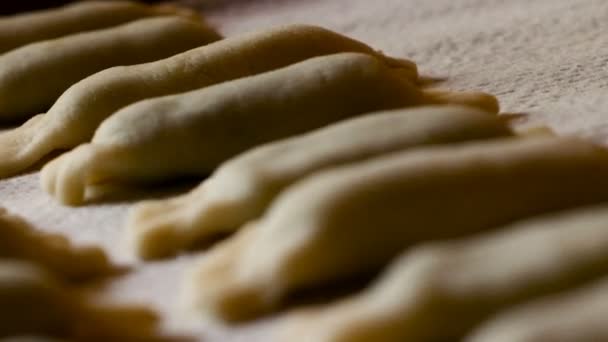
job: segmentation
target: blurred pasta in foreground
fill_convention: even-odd
[[[309,2],[185,1],[155,4],[121,0],[76,2],[48,9],[0,17],[0,122],[0,183],[1,205],[27,215],[26,219],[0,208],[0,338],[87,341],[183,341],[167,331],[168,325],[192,323],[200,329],[187,338],[214,340],[213,324],[232,325],[274,316],[266,341],[362,341],[571,342],[607,340],[608,247],[608,149],[587,139],[562,133],[576,130],[550,129],[540,120],[530,130],[517,123],[538,117],[539,103],[570,101],[572,95],[603,117],[601,103],[579,95],[603,79],[599,71],[586,80],[585,71],[604,67],[605,6],[598,2],[525,4],[523,0],[499,3],[432,2],[385,0],[379,2],[318,0]],[[153,193],[192,177],[201,184],[185,193],[183,187],[162,199]],[[95,196],[100,187],[136,196],[114,200]],[[77,244],[79,234],[103,243],[107,249]],[[310,20],[325,12],[340,12],[341,21]],[[126,267],[113,259],[127,255],[143,259]],[[568,116],[551,110],[545,115],[553,124]],[[126,290],[119,304],[108,300],[107,293]],[[31,4],[26,1],[3,5],[2,12]],[[568,117],[598,123],[572,109]],[[548,88],[566,82],[567,90],[557,92]],[[172,307],[178,297],[184,310],[177,314]],[[46,232],[61,226],[66,236]],[[571,19],[564,11],[580,12],[587,13]],[[525,115],[511,115],[500,110],[525,111]],[[567,58],[557,53],[567,45]],[[145,262],[166,257],[162,264]],[[275,26],[270,12],[280,15]],[[141,300],[143,307],[125,298]]]

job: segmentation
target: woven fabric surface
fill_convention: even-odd
[[[410,59],[418,63],[422,75],[445,79],[439,86],[456,90],[479,90],[494,94],[499,98],[503,112],[527,113],[520,125],[548,125],[561,134],[577,134],[608,144],[608,1],[603,0],[350,0],[280,0],[216,1],[195,0],[185,2],[199,7],[211,23],[227,36],[287,23],[306,23],[320,25],[361,40],[391,55]],[[39,229],[66,234],[77,243],[101,245],[119,263],[137,265],[135,271],[114,281],[104,291],[110,300],[149,304],[163,313],[165,328],[171,331],[196,334],[206,341],[264,341],[273,324],[273,317],[235,327],[225,327],[204,322],[181,312],[177,300],[182,273],[196,256],[191,254],[165,261],[141,264],[132,259],[125,247],[122,234],[124,218],[132,201],[88,205],[80,208],[69,208],[59,205],[43,192],[38,184],[38,172],[33,172],[0,181],[0,205],[25,217]]]

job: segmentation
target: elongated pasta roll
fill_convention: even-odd
[[[148,98],[185,92],[222,82],[280,68],[313,57],[342,52],[361,52],[377,56],[389,65],[400,69],[402,74],[413,80],[417,79],[416,66],[412,62],[384,57],[364,44],[324,29],[312,26],[294,25],[244,35],[227,39],[159,61],[143,64],[110,68],[89,77],[72,86],[60,97],[46,114],[33,117],[22,126],[8,132],[0,133],[0,177],[10,176],[28,167],[53,150],[71,148],[90,140],[100,123],[116,111],[132,103]]]
[[[87,186],[96,184],[153,182],[188,175],[207,175],[225,160],[259,144],[311,130],[330,123],[378,109],[417,105],[429,102],[425,94],[409,82],[407,70],[389,67],[376,58],[366,54],[346,53],[314,58],[274,71],[182,94],[139,102],[116,113],[99,127],[91,143],[81,146],[49,163],[43,170],[41,180],[44,189],[64,204],[81,204],[85,198]],[[479,93],[479,97],[493,97]],[[468,101],[469,95],[463,94]]]
[[[83,202],[87,185],[103,183],[153,182],[185,175],[207,175],[225,160],[256,145],[311,130],[327,124],[377,109],[416,105],[425,102],[424,94],[404,77],[400,69],[390,68],[376,58],[365,54],[347,53],[313,58],[282,69],[186,93],[139,102],[116,113],[100,126],[91,142],[59,157],[44,167],[41,178],[43,188],[64,204],[79,204]]]
[[[325,308],[312,309],[293,316],[283,327],[290,341],[423,341],[460,340],[471,329],[501,310],[537,297],[568,289],[608,274],[608,209],[604,206],[596,208],[536,218],[507,226],[497,231],[455,241],[424,245],[406,253],[394,262],[373,286],[362,293]],[[523,341],[510,334],[513,339],[479,338],[483,341]],[[499,337],[493,333],[481,335]],[[544,321],[541,314],[536,320]],[[555,341],[546,337],[543,341]]]
[[[471,107],[449,106],[429,106],[370,113],[362,117],[343,121],[309,133],[260,146],[237,156],[220,166],[212,176],[191,193],[167,200],[144,202],[132,211],[126,227],[136,253],[145,258],[165,256],[221,233],[234,231],[247,222],[260,216],[281,191],[298,180],[316,171],[363,160],[386,153],[419,146],[511,135],[511,131],[501,118]]]
[[[91,295],[67,285],[42,268],[30,263],[6,259],[1,259],[0,264],[0,331],[0,337],[16,335],[36,334],[80,340],[153,341],[156,334],[157,316],[148,309],[128,306],[102,305]]]
[[[31,43],[59,37],[75,33],[112,27],[138,19],[154,16],[175,14],[190,17],[196,16],[193,12],[169,6],[149,6],[130,1],[81,1],[61,7],[10,16],[0,17],[0,54],[21,46]]]
[[[140,20],[107,29],[77,34],[32,44],[11,51],[0,56],[0,120],[14,120],[23,119],[47,110],[60,95],[73,84],[95,73],[114,66],[136,64],[155,61],[207,44],[220,38],[216,32],[202,23],[178,17],[161,17]]]
[[[471,335],[463,340],[469,342],[543,342],[547,341],[558,342],[601,341],[608,341],[608,330],[605,319],[608,315],[608,280],[605,276],[602,280],[590,284],[578,289],[532,301],[499,313],[479,326]]]
[[[608,166],[608,151],[591,143],[573,138],[510,138],[440,147],[419,148],[317,173],[295,184],[281,194],[258,222],[252,223],[254,232],[249,242],[232,253],[224,253],[222,258],[209,258],[195,269],[192,278],[192,303],[200,310],[228,320],[247,319],[276,308],[288,294],[299,289],[321,286],[349,277],[377,270],[406,247],[422,241],[457,237],[489,228],[530,215],[608,199],[608,181],[605,176]]]
[[[109,261],[105,253],[99,248],[90,247],[80,248],[72,246],[68,240],[62,236],[45,233],[37,231],[21,218],[8,212],[0,207],[0,258],[13,258],[27,260],[43,266],[57,276],[65,280],[80,280],[107,275],[117,270]]]

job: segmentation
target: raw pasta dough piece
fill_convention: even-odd
[[[38,11],[11,16],[0,17],[0,54],[21,46],[31,43],[63,36],[75,33],[111,27],[142,18],[154,16],[176,14],[191,17],[197,16],[192,12],[168,6],[148,6],[129,1],[80,1],[73,4],[48,10]]]
[[[178,17],[161,17],[141,20],[107,29],[82,33],[36,43],[19,48],[0,56],[0,120],[10,120],[23,119],[47,110],[60,95],[73,84],[95,73],[114,66],[135,64],[154,61],[207,44],[220,38],[217,33],[202,23]]]
[[[567,289],[608,273],[608,209],[604,206],[595,208],[536,218],[507,226],[498,231],[460,240],[423,245],[405,254],[394,262],[373,286],[362,293],[325,308],[313,309],[293,316],[284,326],[289,341],[458,341],[473,327],[502,309],[530,299]],[[516,338],[503,341],[520,341]],[[485,339],[494,342],[498,339]]]
[[[608,277],[602,280],[588,285],[583,288],[533,301],[500,313],[482,325],[470,336],[464,340],[468,342],[567,342],[594,341],[608,341],[608,327],[605,322],[608,315]]]
[[[373,110],[423,104],[426,100],[422,92],[412,85],[401,69],[390,68],[376,58],[365,54],[346,53],[314,58],[274,71],[182,94],[146,100],[120,110],[101,124],[91,142],[61,156],[45,166],[41,175],[42,187],[64,204],[81,204],[85,198],[87,185],[115,183],[131,183],[160,181],[185,175],[207,175],[223,161],[259,144],[297,134]]]
[[[154,336],[158,317],[149,310],[135,307],[123,307],[103,305],[96,302],[95,297],[63,283],[42,268],[30,263],[4,259],[0,259],[0,323],[0,337],[29,334],[42,334],[59,337],[74,338],[83,341],[93,340],[124,341],[149,341],[153,339],[140,339]]]
[[[14,258],[28,260],[44,267],[63,279],[70,280],[81,280],[113,273],[116,269],[109,261],[106,255],[101,249],[94,247],[79,248],[72,246],[68,240],[62,236],[39,232],[32,227],[19,217],[8,213],[5,209],[0,208],[0,258]]]
[[[30,166],[53,150],[71,148],[90,140],[100,123],[120,108],[144,99],[189,91],[214,84],[271,70],[313,57],[348,51],[363,52],[380,57],[389,64],[399,68],[413,80],[417,78],[416,67],[412,62],[384,57],[364,44],[324,29],[312,26],[292,25],[230,38],[159,61],[143,64],[110,68],[93,75],[73,85],[60,97],[46,114],[33,117],[22,126],[8,132],[0,133],[0,178],[12,175]]]
[[[191,294],[196,308],[228,320],[247,319],[276,308],[287,295],[298,289],[322,286],[344,278],[377,270],[407,246],[423,241],[450,238],[465,235],[534,214],[608,199],[608,151],[591,143],[573,138],[511,138],[436,147],[423,147],[317,173],[295,184],[279,195],[261,219],[253,224],[253,234],[245,246],[220,258],[209,258],[195,270]]]
[[[191,193],[167,200],[145,202],[132,211],[126,228],[137,254],[145,258],[163,257],[223,232],[232,232],[248,221],[259,217],[281,191],[299,179],[319,170],[359,161],[382,154],[418,146],[512,135],[505,120],[477,109],[463,106],[448,105],[401,109],[367,114],[363,117],[348,120],[302,135],[257,147],[226,162],[207,180]]]
[[[0,259],[0,322],[0,337],[29,333],[62,334],[66,333],[68,321],[73,314],[75,304],[69,294],[64,292],[61,285],[49,274],[41,269],[29,263]]]

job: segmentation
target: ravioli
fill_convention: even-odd
[[[506,120],[476,108],[453,105],[438,106],[428,106],[369,113],[363,116],[339,122],[312,132],[256,147],[225,162],[206,180],[197,188],[188,194],[166,200],[143,202],[131,212],[127,228],[129,239],[138,255],[145,258],[153,258],[169,255],[199,242],[210,239],[220,233],[233,232],[248,221],[259,218],[280,192],[298,180],[318,171],[363,160],[392,152],[420,146],[512,135]]]
[[[511,138],[423,148],[393,154],[317,173],[296,183],[280,194],[263,216],[250,224],[248,240],[237,249],[229,250],[230,243],[219,245],[218,257],[210,257],[193,271],[190,283],[193,306],[202,312],[231,321],[249,319],[276,309],[288,295],[297,290],[321,287],[346,278],[377,271],[405,248],[424,241],[460,237],[539,213],[608,200],[608,181],[605,176],[608,166],[608,151],[592,143],[574,138]]]

